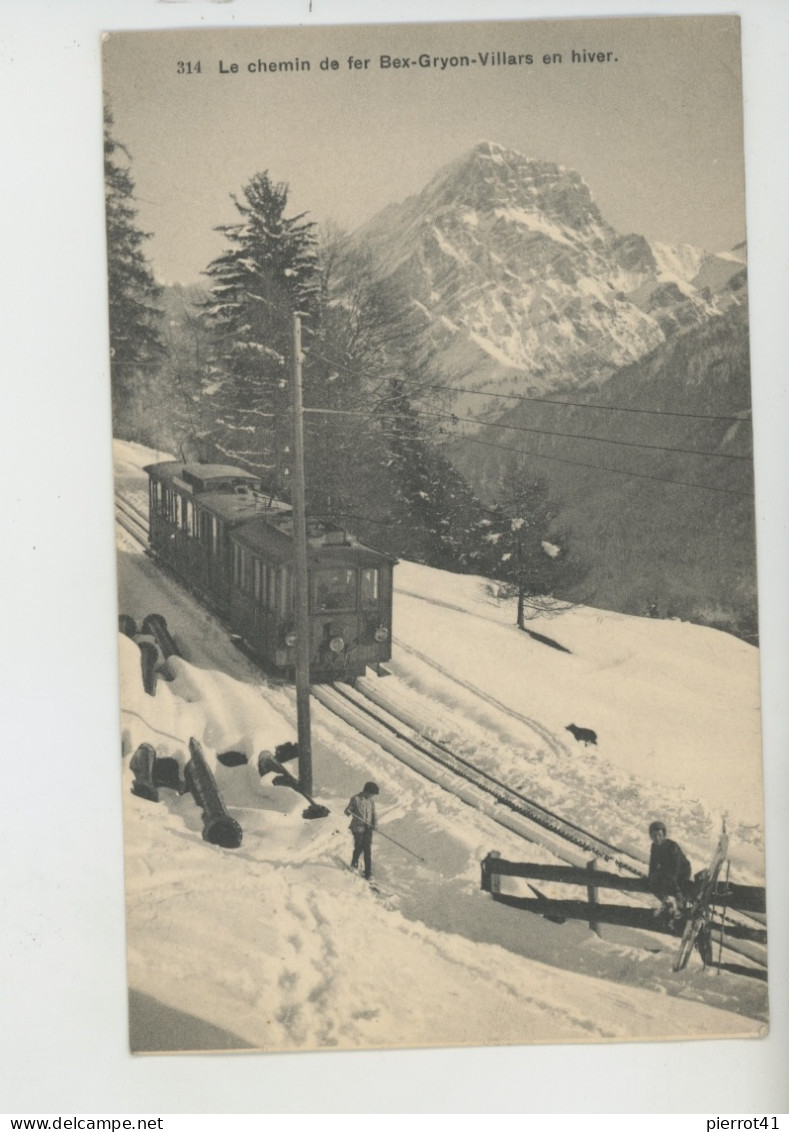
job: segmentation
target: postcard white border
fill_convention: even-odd
[[[374,6],[353,0],[231,0],[227,2],[157,2],[153,0],[4,0],[0,10],[0,115],[9,147],[2,174],[4,278],[4,479],[9,510],[2,652],[6,855],[2,870],[11,945],[1,960],[7,987],[1,1058],[7,1112],[26,1113],[745,1113],[789,1110],[786,1080],[789,983],[781,978],[787,947],[787,835],[789,724],[787,705],[789,522],[789,383],[786,379],[789,284],[786,122],[789,117],[789,20],[784,0],[749,0],[749,4],[652,2],[646,12],[618,0],[489,0],[483,13],[475,0],[382,0]],[[125,955],[114,623],[115,603],[104,246],[102,236],[100,31],[125,28],[552,18],[737,13],[743,20],[747,192],[763,684],[770,936],[775,975],[771,985],[772,1033],[765,1041],[533,1047],[422,1051],[131,1058],[126,1045]],[[42,718],[41,734],[31,734],[25,720]],[[56,750],[41,746],[57,731]]]

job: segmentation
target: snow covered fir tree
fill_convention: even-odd
[[[215,452],[228,462],[236,462],[266,476],[271,489],[282,495],[286,488],[289,435],[287,391],[293,314],[298,314],[309,324],[314,324],[319,314],[319,285],[315,225],[301,216],[287,217],[288,185],[273,182],[266,171],[254,175],[233,202],[240,218],[237,223],[218,228],[229,247],[205,269],[211,288],[204,315],[212,331],[213,352],[203,393],[205,400],[203,416],[208,422],[207,438]]]
[[[162,310],[158,303],[163,289],[156,284],[152,270],[145,257],[143,247],[150,234],[140,230],[136,222],[137,211],[134,200],[134,183],[130,167],[131,157],[124,145],[114,137],[111,108],[104,106],[104,129],[105,216],[107,245],[110,350],[114,426],[121,434],[134,433],[142,439],[155,439],[150,424],[151,394],[157,387],[158,368],[165,352],[160,333]]]

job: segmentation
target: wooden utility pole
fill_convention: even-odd
[[[294,461],[292,487],[295,577],[296,683],[299,783],[302,792],[310,796],[313,790],[310,714],[309,661],[310,661],[308,572],[305,494],[302,388],[301,324],[299,314],[292,315],[292,385],[293,449]]]

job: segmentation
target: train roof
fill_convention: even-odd
[[[260,477],[237,466],[207,463],[187,463],[173,460],[147,465],[143,469],[149,476],[164,481],[181,480],[181,485],[194,492],[203,492],[221,490],[224,485],[226,491],[236,485],[260,486]]]
[[[263,492],[260,487],[260,478],[238,467],[218,464],[191,464],[173,460],[147,465],[143,470],[152,478],[169,483],[193,497],[196,505],[221,519],[232,528],[232,539],[270,560],[285,564],[293,559],[293,519],[291,506]],[[362,543],[345,529],[324,521],[307,518],[308,554],[320,552],[324,557],[333,549],[338,560],[352,550],[356,561],[370,565],[386,562],[395,563],[396,559]]]
[[[290,513],[290,505],[257,491],[239,491],[230,493],[214,492],[200,493],[194,500],[196,506],[216,516],[224,522],[234,526],[242,522]]]
[[[151,478],[177,488],[193,499],[195,504],[229,524],[234,524],[247,519],[270,512],[277,514],[291,511],[290,505],[275,499],[261,490],[260,478],[238,467],[218,464],[187,464],[177,461],[166,461],[143,468]]]
[[[293,515],[289,511],[278,514],[271,514],[239,524],[231,533],[231,540],[269,560],[284,564],[293,561]],[[339,527],[313,519],[307,518],[307,541],[308,557],[320,555],[329,564],[333,558],[344,560],[351,551],[356,564],[373,566],[386,562],[394,564],[396,559],[361,543],[354,535]]]

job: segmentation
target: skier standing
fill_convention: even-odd
[[[367,782],[361,792],[351,798],[345,810],[345,814],[351,817],[350,828],[354,845],[351,863],[351,869],[357,869],[360,857],[363,857],[365,878],[369,880],[372,874],[371,859],[371,852],[373,832],[377,827],[377,818],[374,797],[379,794],[379,788],[375,782]]]

